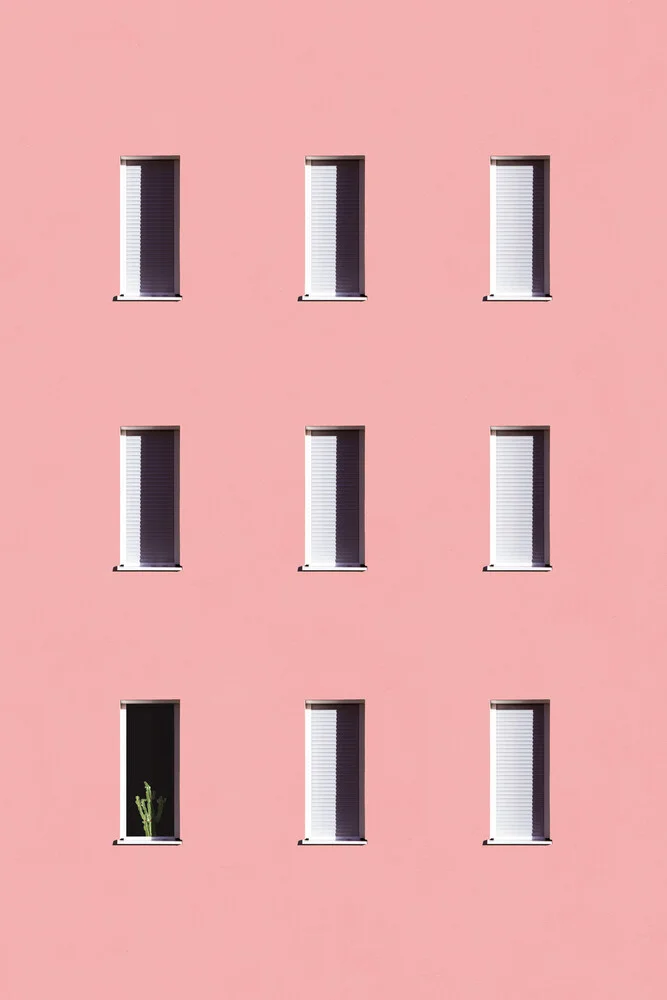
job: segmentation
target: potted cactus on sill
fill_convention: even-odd
[[[156,798],[156,794],[151,788],[150,784],[144,780],[145,794],[145,798],[142,799],[139,795],[135,795],[135,800],[141,819],[145,837],[152,837],[157,835],[157,827],[162,817],[167,798],[162,796]]]

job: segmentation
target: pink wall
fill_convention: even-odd
[[[390,6],[347,0],[322,10],[309,4],[88,3],[16,5],[0,32],[4,138],[0,348],[4,437],[2,642],[0,992],[8,1000],[134,996],[311,999],[662,997],[665,904],[664,555],[667,547],[664,390],[667,362],[661,300],[667,211],[658,174],[665,159],[665,12],[659,2],[443,5],[416,0],[397,15]],[[118,705],[121,698],[181,698],[181,848],[166,851],[113,849],[118,830]],[[303,157],[311,152],[366,155],[367,304],[303,305]],[[367,574],[297,574],[303,556],[303,429],[307,423],[366,425]],[[303,705],[305,698],[366,698],[366,848],[305,850],[296,846],[303,833]],[[181,425],[182,574],[112,574],[118,555],[118,430],[121,424]],[[180,153],[182,304],[117,305],[119,156],[124,153]],[[513,696],[551,698],[551,849],[482,848],[488,832],[488,703]],[[488,426],[514,423],[551,425],[551,574],[488,574]],[[496,153],[551,154],[551,304],[488,304],[489,155]]]

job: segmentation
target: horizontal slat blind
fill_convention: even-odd
[[[135,297],[140,296],[141,280],[141,191],[142,169],[141,164],[129,162],[124,164],[125,186],[125,252],[126,286],[120,291],[124,294]]]
[[[495,825],[494,838],[498,840],[540,840],[545,838],[545,706],[541,704],[517,704],[513,705],[496,705],[491,708],[495,713]]]
[[[307,249],[310,259],[310,287],[305,290],[307,295],[333,297],[360,296],[360,160],[348,159],[344,160],[312,160],[308,162],[308,181],[310,188],[309,244]]]
[[[129,433],[124,435],[125,461],[125,553],[121,555],[121,564],[140,566],[141,542],[141,435]]]
[[[492,526],[492,563],[497,566],[516,567],[544,566],[546,553],[545,494],[545,430],[494,430],[492,434],[493,477],[495,481],[495,517]]]
[[[122,293],[129,296],[155,297],[176,295],[175,259],[175,161],[171,159],[126,160],[123,165],[125,173],[125,258],[126,286]]]
[[[492,165],[495,172],[495,281],[496,286],[492,293],[501,296],[541,296],[546,294],[545,269],[545,162],[541,160],[495,160]]]
[[[336,708],[331,706],[311,706],[309,710],[311,714],[310,772],[311,792],[310,823],[309,836],[313,839],[335,839],[336,825]]]
[[[360,838],[360,708],[359,704],[321,705],[314,704],[307,707],[310,717],[310,816],[307,822],[309,838],[315,840],[355,840]]]
[[[310,550],[306,558],[310,565],[325,567],[360,565],[360,434],[358,430],[340,430],[310,431],[310,498]]]
[[[174,566],[176,562],[176,537],[178,513],[178,499],[176,495],[176,432],[170,429],[124,430],[124,519],[125,551],[121,555],[121,565],[149,567]]]

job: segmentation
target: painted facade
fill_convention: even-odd
[[[664,626],[667,481],[664,470],[666,350],[662,316],[664,202],[656,178],[665,153],[665,12],[656,2],[444,7],[419,1],[404,10],[345,1],[334,9],[287,5],[80,4],[19,4],[2,27],[4,183],[0,344],[4,436],[1,765],[2,817],[0,993],[9,1000],[31,1000],[61,991],[72,1000],[150,994],[171,998],[467,998],[660,997],[664,989]],[[112,847],[119,834],[119,702],[146,699],[180,700],[180,847],[167,851]],[[550,847],[483,848],[489,833],[489,702],[494,699],[550,699]],[[515,154],[550,156],[551,302],[489,304],[489,159]],[[304,849],[304,703],[328,699],[365,701],[365,847]],[[131,426],[180,427],[180,561],[183,573],[112,573],[119,560],[119,430]],[[483,573],[489,561],[489,430],[510,425],[550,428],[550,573]],[[306,156],[365,156],[365,302],[304,304],[304,181]],[[119,303],[119,177],[121,156],[180,156],[180,302]],[[298,573],[304,561],[304,428],[365,427],[365,573]]]

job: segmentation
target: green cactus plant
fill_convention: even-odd
[[[135,801],[139,812],[146,837],[151,837],[157,834],[157,826],[160,822],[167,799],[166,797],[161,796],[156,799],[156,794],[151,788],[150,784],[146,781],[144,782],[146,796],[144,800],[138,795],[135,796]],[[153,807],[153,803],[156,803],[155,813]]]

